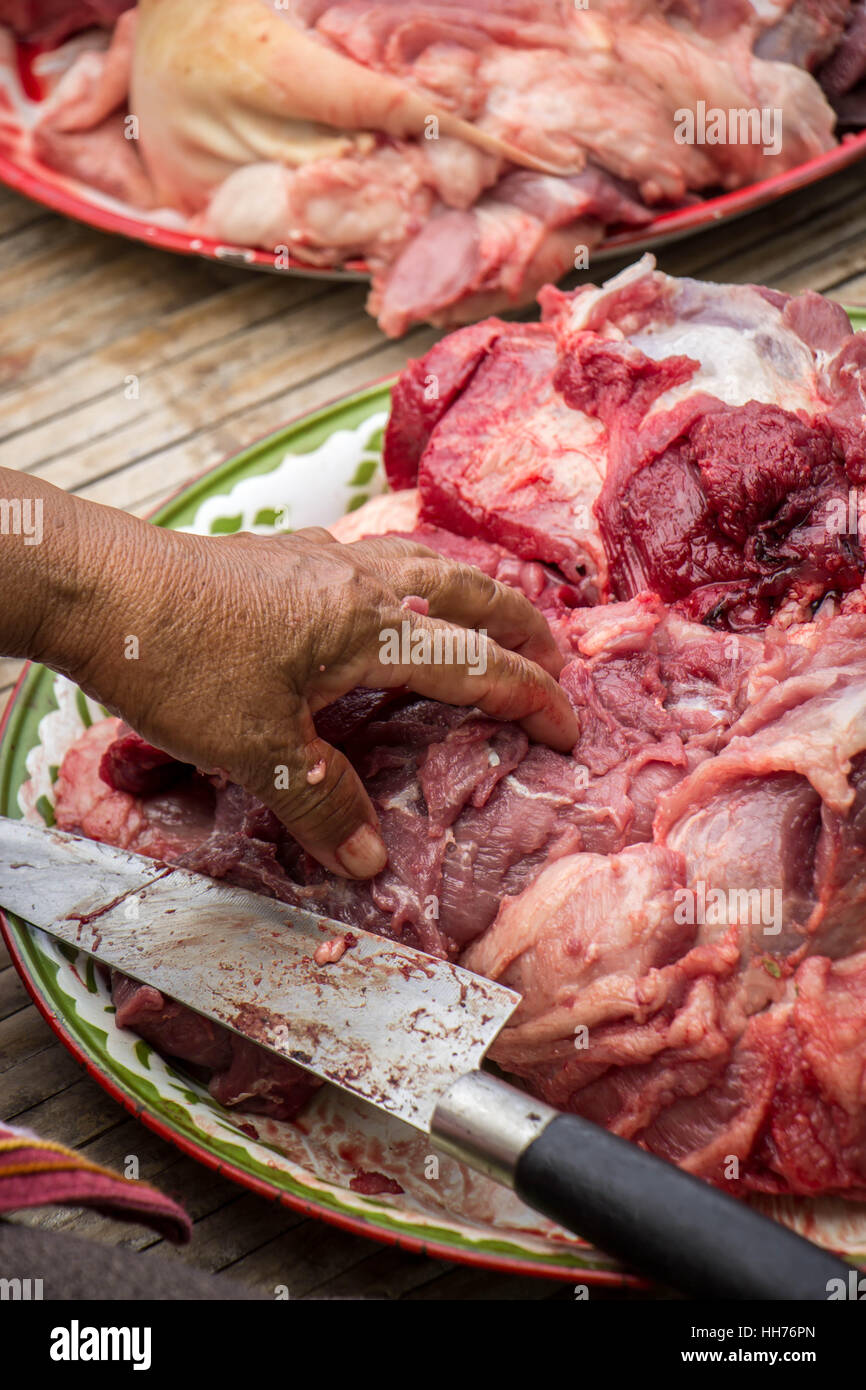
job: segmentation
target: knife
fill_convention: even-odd
[[[521,1000],[520,996],[492,981],[398,943],[283,903],[87,839],[0,816],[0,905],[100,962],[133,977],[430,1136],[435,1147],[514,1190],[526,1204],[651,1278],[699,1299],[821,1300],[849,1284],[850,1266],[730,1196],[581,1117],[557,1111],[482,1068],[486,1052]],[[338,937],[347,948],[340,960],[323,965],[315,961],[317,947]]]

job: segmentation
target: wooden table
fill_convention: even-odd
[[[396,370],[435,341],[434,331],[420,328],[397,344],[385,340],[363,310],[365,286],[254,274],[189,260],[123,241],[61,219],[16,195],[0,189],[0,460],[92,499],[145,515],[188,480],[298,415]],[[87,1077],[42,1021],[0,946],[0,1115],[81,1150],[97,1162],[120,1167],[128,1154],[138,1155],[141,1175],[179,1197],[196,1224],[194,1241],[173,1257],[268,1292],[285,1283],[294,1298],[352,1297],[416,1299],[573,1298],[572,1287],[544,1279],[503,1276],[410,1255],[303,1217],[245,1192],[190,1160],[142,1126]],[[658,253],[663,270],[723,281],[760,282],[793,292],[812,287],[844,303],[866,305],[866,164],[767,209]],[[49,1210],[20,1215],[17,1221],[169,1255],[172,1249],[151,1234],[83,1211]],[[18,674],[18,664],[0,659],[0,710]],[[139,378],[138,399],[127,399],[126,378]],[[604,263],[595,273],[603,277],[617,267]]]

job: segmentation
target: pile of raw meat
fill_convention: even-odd
[[[34,132],[34,152],[43,162],[140,208],[175,208],[193,233],[266,250],[324,268],[363,261],[374,274],[370,308],[386,332],[395,336],[420,319],[451,326],[530,300],[540,286],[579,266],[610,230],[638,229],[661,211],[779,174],[831,149],[839,133],[866,120],[866,6],[862,0],[595,0],[587,8],[566,0],[324,0],[172,0],[118,0],[0,0],[0,19],[27,35],[54,42],[81,25],[119,21],[110,48],[83,53],[61,80]],[[779,116],[778,142],[747,138],[724,124],[687,144],[676,139],[680,112]]]
[[[91,727],[66,756],[55,790],[58,825],[314,909],[456,961],[521,991],[523,1002],[491,1053],[503,1068],[552,1104],[587,1115],[703,1176],[746,1191],[866,1196],[866,610],[857,491],[866,476],[866,336],[852,334],[844,312],[821,297],[669,279],[647,258],[603,287],[542,294],[543,322],[527,326],[492,320],[454,333],[401,375],[386,436],[386,466],[393,489],[332,528],[341,539],[396,530],[520,588],[546,616],[567,660],[561,680],[581,718],[581,738],[570,757],[530,743],[521,728],[400,692],[357,691],[319,714],[320,733],[346,750],[376,805],[391,862],[370,884],[333,879],[304,855],[269,811],[238,789],[173,762],[112,719]],[[291,1118],[313,1089],[303,1074],[144,987],[115,978],[116,1021],[211,1074],[211,1092],[225,1103]]]

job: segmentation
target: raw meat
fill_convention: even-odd
[[[49,45],[57,44],[72,33],[93,26],[111,27],[122,13],[133,6],[136,0],[0,0],[0,23],[7,25],[18,35],[28,41]]]
[[[348,544],[372,533],[379,534],[414,530],[418,524],[420,499],[417,493],[410,489],[384,494],[373,499],[357,511],[348,513],[328,528],[338,541]]]
[[[209,1074],[209,1089],[214,1098],[228,1105],[242,1105],[244,1110],[291,1120],[320,1085],[301,1069],[270,1054],[229,1030],[219,1027],[191,1010],[166,998],[154,988],[141,985],[115,972],[112,977],[112,991],[118,1026],[131,1029],[169,1055],[179,1058]]]
[[[399,336],[420,318],[445,326],[472,320],[530,298],[543,284],[559,279],[573,267],[578,248],[585,248],[586,254],[601,241],[606,224],[639,226],[651,220],[651,213],[597,167],[589,166],[582,173],[568,178],[518,171],[506,175],[469,210],[439,208],[375,280],[369,306],[388,335]]]
[[[395,486],[408,477],[427,424],[434,425],[417,464],[422,520],[462,533],[499,542],[519,554],[557,564],[572,582],[585,583],[586,602],[603,596],[608,590],[605,553],[592,511],[606,471],[606,436],[602,423],[570,408],[554,385],[559,361],[556,334],[546,325],[510,325],[475,325],[436,348],[400,382],[386,438],[386,469]],[[514,383],[520,382],[520,426],[515,428]],[[423,401],[432,391],[441,393],[433,409]],[[400,440],[411,438],[411,453],[404,452]],[[414,427],[418,415],[424,420],[424,432]]]
[[[137,141],[129,137],[123,109],[129,87],[137,13],[131,9],[118,17],[110,48],[84,52],[64,75],[44,106],[32,134],[34,153],[45,163],[63,173],[100,188],[103,192],[142,208],[154,207],[156,200],[154,189],[139,152]]]
[[[107,55],[87,52],[62,78],[33,136],[42,160],[143,208],[166,205],[186,215],[191,232],[221,241],[253,245],[321,267],[364,261],[374,276],[369,306],[386,332],[398,336],[419,318],[450,327],[529,300],[539,287],[585,263],[609,229],[640,228],[659,210],[776,175],[833,147],[835,115],[813,71],[823,78],[833,100],[856,104],[862,96],[861,6],[853,0],[670,1],[608,0],[585,11],[568,0],[497,0],[477,7],[460,0],[293,0],[277,11],[265,0],[141,0]],[[701,110],[738,126],[712,135],[680,128]],[[138,125],[131,141],[121,119],[127,106]]]
[[[764,29],[756,44],[756,51],[762,58],[794,64],[812,70],[829,58],[840,45],[845,43],[846,27],[853,23],[852,11],[857,12],[857,5],[851,5],[848,0],[794,0],[794,4],[777,4],[778,18]],[[822,86],[826,89],[822,72]]]
[[[542,325],[514,325],[491,319],[447,338],[400,377],[386,434],[385,463],[393,487],[419,486],[420,520],[503,544],[524,557],[557,565],[581,590],[583,601],[629,597],[650,588],[690,617],[752,631],[786,608],[804,618],[826,594],[858,590],[866,565],[856,525],[852,534],[848,521],[850,489],[864,477],[864,344],[841,309],[809,291],[794,298],[751,286],[730,287],[664,276],[649,256],[599,289],[590,286],[569,295],[544,290]]]
[[[813,1193],[830,1189],[866,1196],[866,1131],[862,1107],[863,912],[866,901],[863,824],[866,760],[866,621],[834,618],[767,639],[762,658],[749,667],[744,713],[719,736],[720,749],[659,797],[652,842],[609,856],[579,854],[550,865],[521,897],[504,904],[494,925],[463,957],[463,964],[523,992],[523,1004],[494,1047],[494,1058],[554,1104],[577,1110],[704,1176],[723,1183],[737,1160],[736,1184],[750,1190]],[[833,1063],[828,1033],[840,1050]]]
[[[670,280],[645,261],[600,289],[544,294],[545,323],[528,327],[491,321],[457,332],[402,375],[385,441],[389,475],[402,490],[369,503],[333,529],[348,543],[362,534],[402,534],[520,588],[545,616],[566,660],[560,679],[580,717],[580,737],[570,756],[530,744],[521,728],[397,691],[356,690],[316,716],[321,734],[341,746],[360,773],[378,814],[390,863],[372,883],[332,878],[305,855],[273,815],[237,787],[170,761],[113,719],[91,727],[67,753],[56,786],[57,824],[254,889],[451,959],[518,989],[524,1000],[491,1055],[535,1095],[599,1121],[659,1154],[735,1191],[866,1197],[866,938],[866,599],[858,526],[850,527],[851,486],[862,479],[866,350],[835,306],[814,296]],[[117,1021],[209,1073],[212,1093],[225,1103],[291,1117],[311,1091],[297,1070],[227,1037],[153,991],[116,978]],[[640,511],[634,488],[652,474]],[[653,471],[669,469],[667,492]]]

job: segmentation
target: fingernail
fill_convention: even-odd
[[[373,877],[385,868],[388,858],[385,846],[379,834],[372,825],[364,824],[340,845],[336,851],[336,857],[346,872],[354,877],[363,878]]]

